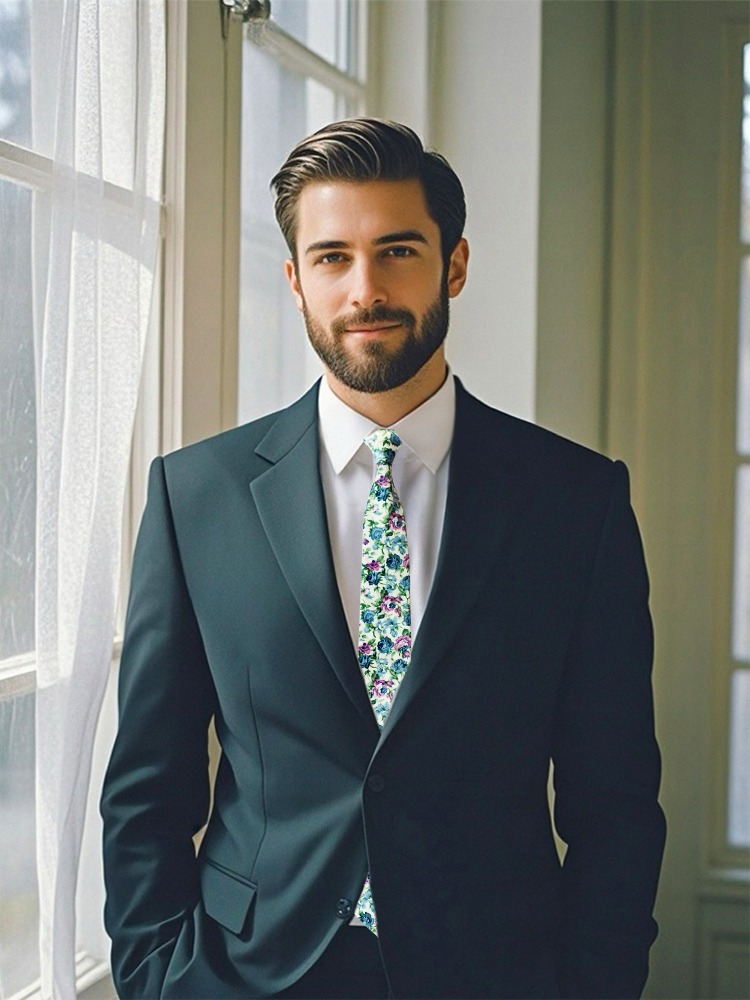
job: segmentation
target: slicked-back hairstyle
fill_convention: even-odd
[[[416,133],[403,124],[369,118],[358,118],[329,124],[297,144],[270,183],[276,194],[275,209],[277,221],[292,255],[296,259],[297,206],[301,192],[307,184],[318,181],[419,180],[422,186],[429,215],[440,229],[442,257],[446,263],[463,232],[466,215],[465,198],[460,180],[442,155],[425,149]]]

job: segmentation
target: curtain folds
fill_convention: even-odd
[[[154,286],[158,247],[164,135],[165,73],[164,0],[61,0],[32,6],[32,37],[33,63],[33,119],[36,129],[54,129],[49,136],[35,135],[35,147],[52,149],[53,171],[50,190],[39,199],[35,218],[37,422],[36,640],[37,659],[36,779],[42,997],[75,997],[75,905],[77,872],[96,723],[111,661],[120,556],[122,512],[143,351]],[[60,32],[51,31],[45,8],[60,22]]]

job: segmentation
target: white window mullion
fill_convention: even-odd
[[[51,159],[47,157],[0,138],[0,178],[22,184],[28,187],[45,189],[51,187],[53,170]]]

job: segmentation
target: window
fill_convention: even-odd
[[[0,996],[11,996],[39,976],[38,931],[39,904],[36,884],[34,742],[34,624],[36,484],[36,417],[33,324],[32,254],[35,202],[44,197],[45,160],[30,153],[31,127],[30,0],[0,0],[0,256],[0,396],[2,411],[0,418],[0,582],[0,878]]]
[[[289,255],[275,220],[269,182],[296,141],[330,121],[364,113],[366,4],[353,0],[273,0],[271,21],[250,24],[243,45],[242,90],[242,156],[238,419],[244,422],[293,401],[319,374],[317,359],[303,335],[299,315],[286,285],[282,263]]]
[[[45,993],[67,994],[106,971],[106,942],[102,941],[100,885],[83,899],[78,924],[78,954],[73,954],[72,930],[76,899],[75,863],[79,850],[96,719],[111,657],[120,524],[129,446],[156,267],[164,133],[163,5],[159,0],[103,5],[94,0],[50,4],[39,0],[0,0],[0,527],[0,999],[32,997],[43,982]]]

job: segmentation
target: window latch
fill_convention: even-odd
[[[226,42],[229,19],[241,20],[243,24],[254,21],[265,21],[269,19],[271,12],[271,0],[219,0],[220,8],[222,37]]]

